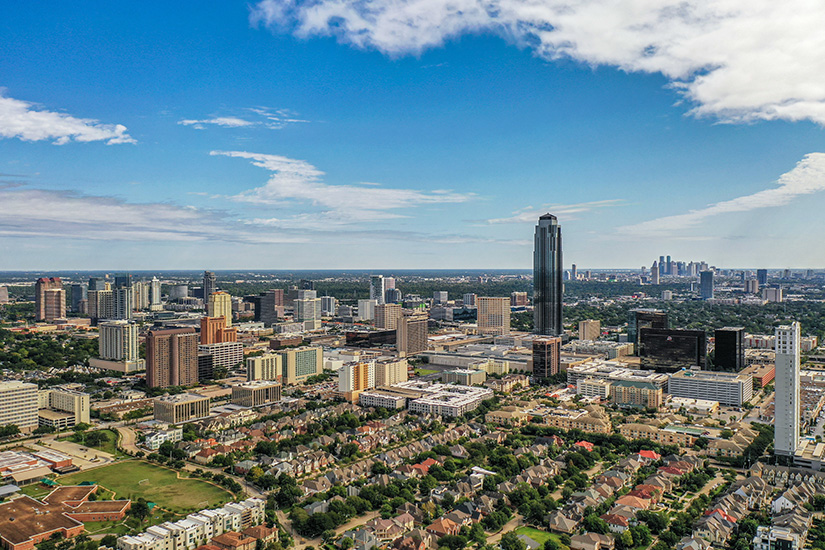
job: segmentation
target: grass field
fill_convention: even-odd
[[[116,456],[126,456],[117,450],[117,442],[118,434],[112,430],[95,430],[103,433],[106,437],[106,441],[100,445],[95,447],[88,447],[92,449],[97,449]],[[58,438],[61,441],[68,441],[76,443],[80,445],[85,445],[85,443],[74,441],[71,435],[66,435],[68,436]],[[92,433],[90,431],[85,433]]]
[[[420,368],[416,368],[415,371],[416,375],[421,376],[437,373],[439,372],[438,370],[426,369]]]
[[[95,482],[107,489],[114,491],[116,499],[125,498],[136,500],[141,497],[147,501],[156,503],[160,507],[179,513],[186,513],[206,508],[218,507],[231,500],[232,496],[228,491],[197,479],[178,479],[174,471],[139,460],[129,460],[107,466],[63,476],[58,479],[59,483],[66,485],[78,484],[84,481]]]
[[[555,533],[551,533],[530,527],[523,526],[518,528],[514,531],[517,535],[525,535],[542,545],[549,539],[553,539],[563,547],[559,538]]]

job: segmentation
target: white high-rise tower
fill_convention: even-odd
[[[385,280],[383,275],[371,275],[370,280],[370,299],[375,300],[377,304],[385,304]]]
[[[789,325],[784,325],[776,328],[775,337],[775,417],[774,421],[775,431],[774,454],[786,456],[793,456],[799,444],[800,422],[800,325],[796,321]]]

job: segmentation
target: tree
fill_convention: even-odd
[[[633,537],[629,529],[624,531],[617,540],[618,546],[624,549],[629,549],[634,546],[634,542]]]
[[[340,545],[341,550],[348,550],[354,546],[354,542],[351,538],[347,537],[341,540]]]
[[[112,548],[112,549],[116,548],[117,542],[117,536],[112,534],[108,534],[103,537],[100,541],[100,545],[105,547]]]
[[[129,511],[130,514],[135,517],[142,521],[150,514],[150,510],[148,505],[143,498],[139,498],[138,500],[133,502]]]
[[[502,550],[526,550],[526,545],[513,531],[506,533],[502,536],[500,544]]]
[[[600,534],[607,534],[609,531],[609,527],[607,523],[595,514],[590,514],[584,518],[583,522],[583,526],[587,531],[594,532]]]

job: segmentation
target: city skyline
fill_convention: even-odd
[[[783,5],[762,12],[747,5],[723,12],[703,7],[695,20],[653,5],[637,9],[638,26],[625,21],[619,8],[606,9],[597,37],[588,30],[588,11],[576,4],[566,16],[549,7],[542,16],[525,14],[517,3],[505,15],[467,5],[460,11],[435,3],[432,12],[450,21],[449,31],[427,16],[413,24],[394,18],[383,1],[359,31],[360,6],[319,2],[342,26],[311,18],[309,4],[284,10],[273,0],[221,6],[198,12],[122,4],[92,15],[68,6],[11,5],[4,10],[3,42],[10,45],[0,85],[0,246],[13,252],[0,258],[0,269],[200,269],[207,255],[213,269],[361,268],[364,250],[380,246],[383,258],[370,268],[530,268],[531,225],[542,212],[552,211],[566,227],[567,260],[580,266],[630,268],[651,264],[651,250],[668,250],[675,257],[704,258],[709,264],[800,268],[825,266],[825,247],[801,237],[823,231],[818,214],[825,206],[825,155],[821,148],[823,109],[821,59],[786,44],[816,32]],[[767,21],[786,21],[769,49],[762,39],[717,47],[716,32],[752,35]],[[771,232],[760,233],[765,216],[771,216]],[[621,48],[609,42],[608,35],[627,39]],[[681,32],[661,33],[672,24]]]

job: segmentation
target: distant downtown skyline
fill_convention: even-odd
[[[4,7],[0,40],[8,47],[0,68],[0,270],[111,269],[308,269],[531,268],[534,220],[551,211],[565,227],[566,264],[637,269],[665,251],[674,257],[701,259],[712,265],[802,269],[824,267],[825,199],[825,69],[819,27],[825,8],[796,0],[682,7],[678,2],[592,4],[576,2],[530,10],[522,0],[498,4],[415,0],[371,2],[368,15],[359,2],[260,0],[247,4],[220,3],[205,9],[120,2],[93,13],[74,4],[44,5],[16,2]]]

